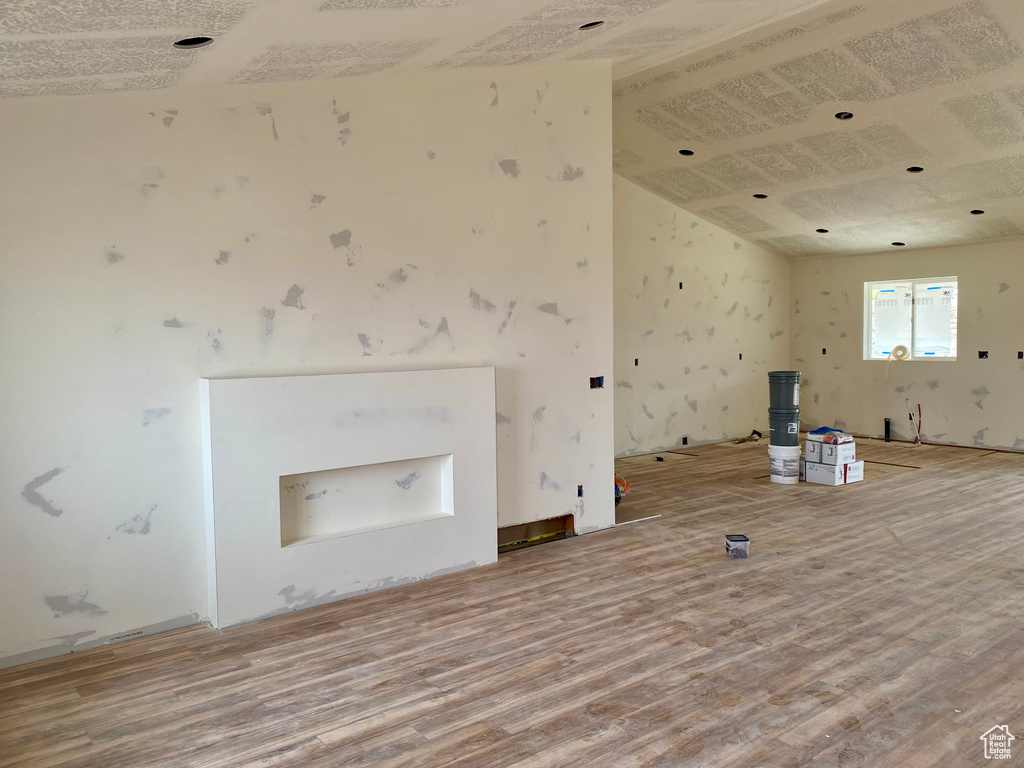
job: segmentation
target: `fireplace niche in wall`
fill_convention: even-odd
[[[214,379],[200,380],[200,413],[204,455],[209,619],[215,627],[224,627],[489,563],[497,560],[495,369],[483,368]]]
[[[287,547],[432,520],[454,515],[452,454],[441,455],[281,476],[279,480],[280,494],[281,546]]]

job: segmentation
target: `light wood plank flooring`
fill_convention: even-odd
[[[497,564],[222,632],[196,627],[0,672],[0,766],[120,768],[262,766],[317,768],[358,766],[471,767],[839,766],[845,768],[987,765],[979,736],[994,725],[1008,724],[1018,737],[1011,765],[1024,763],[1024,455],[860,441],[861,458],[915,469],[842,488],[769,484],[766,445],[713,446],[616,462],[635,492],[622,503],[647,509],[659,518],[503,555]],[[752,539],[750,560],[724,557],[725,533],[745,533]]]

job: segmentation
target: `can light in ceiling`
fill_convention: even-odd
[[[761,193],[760,193],[756,193],[752,196],[757,199],[767,199],[769,195]]]
[[[895,241],[891,243],[892,246],[901,247],[906,245],[906,243],[898,241]]]
[[[835,118],[841,120],[848,120],[853,118],[853,113],[846,111],[841,111],[834,114]]]
[[[585,31],[593,29],[602,25],[606,22],[602,20],[597,20],[599,21],[594,21],[583,24],[579,28],[580,31]]]
[[[985,210],[975,209],[969,212],[973,215],[981,215],[985,213]]]
[[[814,230],[818,233],[823,233],[821,234],[827,233],[830,231],[827,229],[821,228]]]
[[[173,43],[173,47],[181,49],[191,50],[209,45],[213,42],[213,38],[204,36],[198,36],[179,40]]]
[[[677,151],[679,152],[678,153],[683,156],[692,156],[695,154],[693,150],[687,149],[681,149]]]
[[[912,166],[907,168],[907,172],[914,173],[919,173],[924,171],[924,168],[919,166]]]

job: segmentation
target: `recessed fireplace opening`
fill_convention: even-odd
[[[281,536],[281,548],[454,516],[453,475],[453,454],[438,455],[280,476],[279,481]]]

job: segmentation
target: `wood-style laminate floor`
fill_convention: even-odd
[[[660,518],[503,555],[497,564],[221,632],[197,627],[0,672],[0,766],[133,768],[254,766],[308,768],[361,766],[418,767],[820,766],[898,768],[987,765],[979,737],[992,726],[1006,724],[1018,736],[1010,766],[1024,762],[1024,456],[963,449],[901,446],[860,440],[860,456],[887,465],[921,467],[848,487],[770,485],[766,445],[713,446],[616,462],[635,492],[622,503],[646,507]],[[724,557],[725,533],[745,533],[752,541],[749,560]]]

